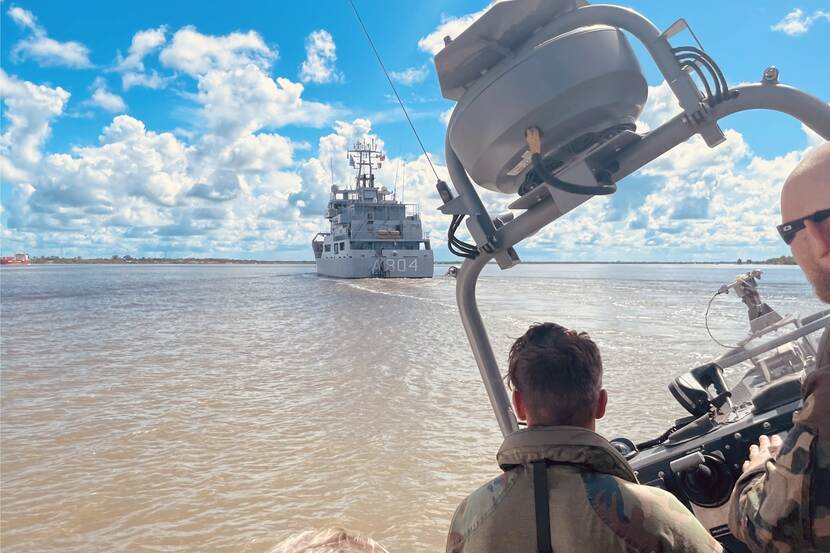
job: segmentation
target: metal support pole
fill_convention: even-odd
[[[495,229],[491,218],[468,176],[461,162],[451,146],[448,133],[445,140],[445,154],[448,172],[454,187],[467,206],[467,213],[475,222],[474,229],[480,229],[480,232],[474,232],[474,238],[479,241],[479,246],[489,242],[494,239]]]
[[[511,405],[511,401],[503,382],[497,362],[476,302],[476,286],[479,275],[489,260],[489,256],[482,255],[473,260],[467,259],[459,269],[457,275],[456,298],[463,325],[469,341],[489,398],[504,437],[518,430],[518,424]]]
[[[738,112],[759,109],[783,112],[797,119],[826,140],[830,140],[830,105],[813,96],[792,87],[776,84],[752,84],[732,88],[738,95],[736,98],[717,104],[711,109],[710,116],[719,119]],[[691,138],[697,132],[686,120],[685,115],[680,114],[646,135],[636,144],[622,152],[618,159],[619,169],[614,174],[614,180],[618,181],[639,169],[677,145]]]

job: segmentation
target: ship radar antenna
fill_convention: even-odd
[[[349,166],[356,168],[356,184],[357,188],[366,187],[374,188],[374,182],[375,178],[374,171],[381,169],[383,163],[386,159],[386,157],[375,139],[361,139],[356,141],[348,152]]]

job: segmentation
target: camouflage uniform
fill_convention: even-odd
[[[497,460],[504,473],[466,498],[456,510],[451,525],[446,548],[448,553],[475,553],[492,552],[531,553],[537,551],[532,461],[549,460],[547,472],[553,552],[557,553],[590,552],[659,552],[664,553],[721,552],[722,548],[675,497],[661,489],[640,485],[626,460],[602,436],[583,428],[559,426],[529,428],[508,436],[498,453]]]
[[[730,506],[729,526],[734,535],[746,543],[752,552],[830,552],[830,327],[827,328],[819,349],[816,369],[805,380],[802,386],[803,408],[793,417],[794,427],[787,435],[777,455],[763,466],[742,475],[733,490]]]

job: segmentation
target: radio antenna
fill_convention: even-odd
[[[353,0],[348,0],[362,29],[379,63],[402,110],[437,180],[441,180],[437,173],[436,169],[433,165],[425,147],[401,99],[373,41],[355,5]]]

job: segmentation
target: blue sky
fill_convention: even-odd
[[[347,2],[245,2],[232,11],[224,3],[158,2],[4,2],[0,3],[3,114],[2,155],[2,252],[25,250],[34,255],[183,255],[281,259],[311,259],[309,239],[325,223],[321,216],[333,165],[337,181],[349,182],[343,147],[351,140],[369,133],[383,140],[390,159],[384,175],[390,188],[406,162],[406,200],[419,203],[441,259],[450,259],[442,238],[448,221],[437,213],[433,181]],[[694,141],[621,183],[619,193],[610,199],[596,199],[568,217],[576,231],[562,236],[554,224],[520,249],[527,260],[711,260],[781,255],[788,249],[774,237],[780,181],[812,141],[797,122],[773,113],[747,113],[725,120],[731,141],[710,152]],[[778,65],[782,80],[826,100],[830,97],[830,74],[823,52],[830,51],[830,2],[792,2],[626,2],[663,28],[684,16],[733,84],[758,80],[765,66]],[[356,2],[388,68],[396,73],[399,90],[429,151],[441,170],[445,114],[454,104],[441,98],[432,62],[431,45],[445,33],[457,33],[488,3],[479,1]],[[640,56],[652,92],[642,121],[652,127],[674,113],[655,67]],[[487,195],[494,208],[510,199]]]

